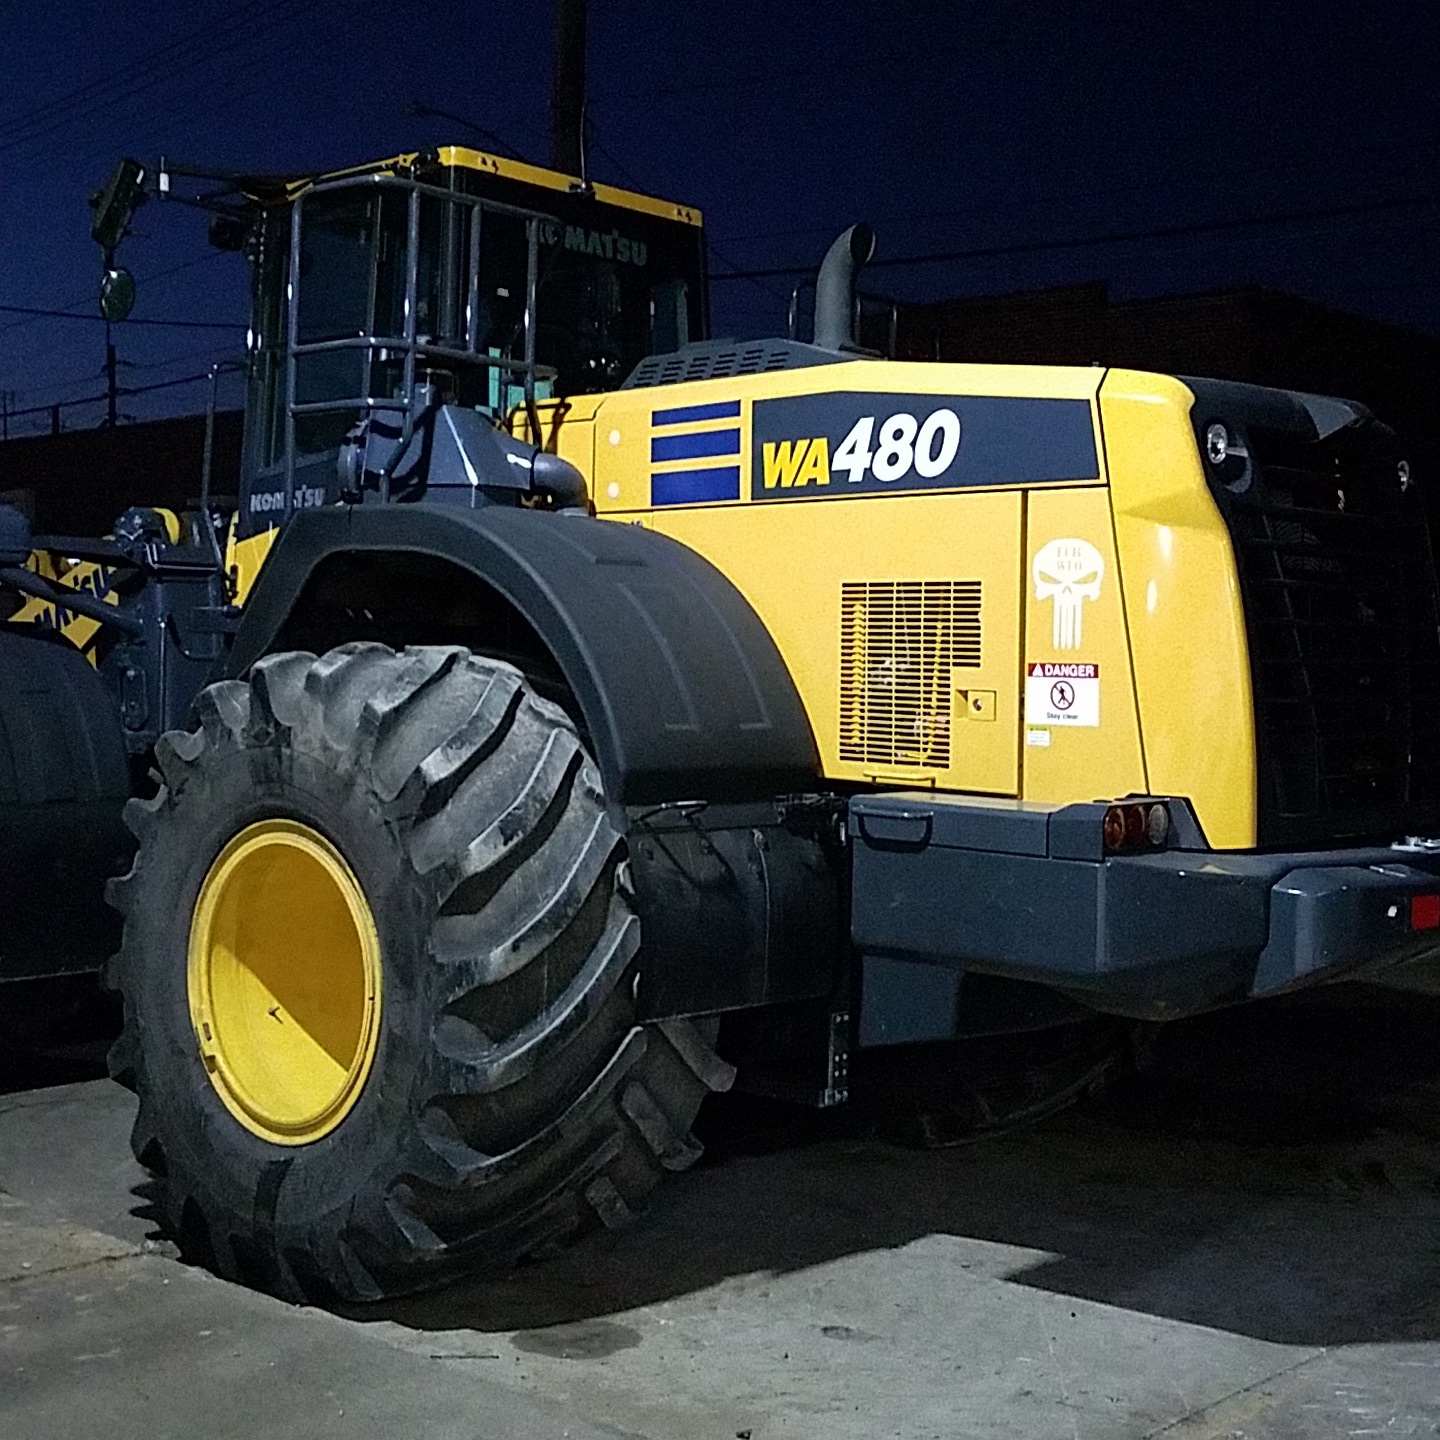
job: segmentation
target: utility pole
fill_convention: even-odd
[[[111,326],[107,319],[105,332],[106,348],[107,411],[107,427],[114,428],[117,424],[117,405],[118,397],[116,349],[111,337]]]
[[[586,34],[586,0],[555,0],[555,47],[551,110],[551,166],[560,171],[585,179],[584,133]]]

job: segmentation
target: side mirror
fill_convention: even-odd
[[[100,293],[100,312],[108,322],[117,323],[127,318],[131,312],[136,298],[136,284],[132,274],[124,267],[111,267],[106,269],[102,281]]]

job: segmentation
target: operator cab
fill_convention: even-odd
[[[601,185],[587,186],[559,173],[471,150],[449,147],[332,175],[302,179],[250,198],[259,213],[252,240],[255,262],[240,534],[268,530],[295,510],[338,500],[337,454],[359,424],[406,435],[423,405],[439,397],[499,422],[519,404],[616,388],[642,359],[706,337],[708,324],[701,218],[693,209]]]

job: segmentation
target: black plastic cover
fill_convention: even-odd
[[[583,713],[610,798],[626,805],[692,798],[719,801],[756,799],[814,786],[819,767],[815,742],[799,694],[771,637],[744,597],[713,565],[683,545],[637,526],[503,507],[464,510],[419,503],[413,506],[330,507],[302,513],[292,520],[265,566],[244,615],[226,673],[240,675],[272,648],[316,565],[336,555],[400,551],[448,560],[477,576],[515,606],[548,646]],[[416,593],[413,603],[422,612],[427,596]]]

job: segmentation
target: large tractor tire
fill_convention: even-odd
[[[593,1226],[621,1224],[666,1170],[685,1169],[700,1153],[689,1129],[703,1097],[732,1078],[696,1022],[636,1023],[640,924],[632,904],[624,842],[602,793],[600,776],[567,715],[531,691],[519,671],[458,649],[353,644],[323,655],[284,653],[258,662],[249,681],[214,684],[198,700],[199,730],[165,735],[156,751],[164,785],[152,800],[131,802],[127,815],[140,843],[133,870],[111,890],[126,924],[108,978],[124,997],[125,1025],[110,1067],[140,1098],[132,1146],[156,1177],[161,1217],[189,1258],[288,1299],[367,1300],[424,1287],[466,1270],[496,1271]]]

